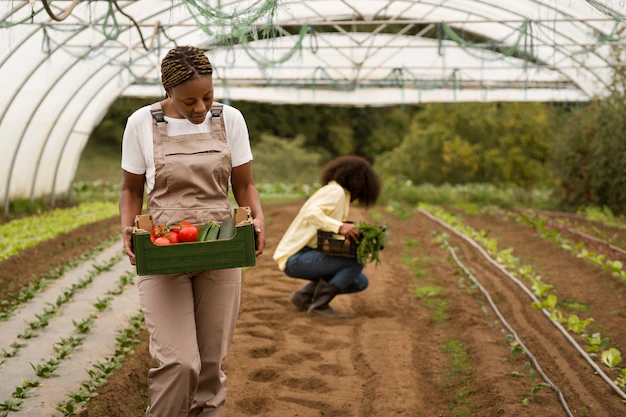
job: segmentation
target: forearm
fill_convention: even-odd
[[[120,195],[119,205],[122,228],[134,226],[135,217],[141,213],[143,204],[143,194],[133,193],[131,190],[123,189]]]
[[[251,183],[241,187],[233,187],[233,193],[238,205],[241,207],[250,207],[252,214],[253,219],[264,219],[264,217],[259,196],[258,191],[253,183]]]

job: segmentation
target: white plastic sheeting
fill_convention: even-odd
[[[218,98],[289,103],[373,106],[458,101],[585,101],[595,94],[602,94],[610,80],[610,46],[597,42],[600,37],[613,34],[617,24],[581,0],[326,0],[282,0],[276,18],[285,30],[280,38],[250,42],[246,51],[239,45],[224,47],[199,30],[183,0],[119,0],[119,6],[136,20],[148,40],[158,20],[167,36],[159,33],[150,52],[143,48],[137,31],[126,17],[115,10],[115,19],[110,15],[111,5],[107,0],[82,1],[64,22],[53,22],[43,10],[40,1],[33,2],[35,14],[31,16],[31,2],[26,0],[0,1],[0,141],[6,164],[0,165],[0,200],[6,204],[14,198],[34,198],[68,192],[89,133],[99,123],[113,100],[122,94],[155,96],[164,94],[158,82],[160,60],[175,42],[205,47],[215,70],[214,81]],[[469,32],[510,45],[517,41],[521,25],[531,20],[534,62],[462,46],[452,41],[420,37],[432,26],[444,21],[458,33]],[[278,60],[298,42],[298,29],[305,24],[318,29],[302,38],[302,48],[289,60],[276,66],[264,61]],[[257,1],[249,0],[221,0],[223,10],[239,10]],[[56,0],[50,3],[56,14],[69,7],[70,0]],[[394,34],[384,32],[388,23],[404,28]],[[421,32],[408,35],[415,25],[427,26]],[[368,23],[369,32],[358,28]],[[218,1],[204,1],[216,6]]]

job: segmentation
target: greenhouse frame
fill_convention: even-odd
[[[0,195],[6,212],[12,199],[52,198],[69,193],[82,151],[94,127],[100,123],[112,102],[121,96],[163,97],[159,71],[160,61],[172,46],[190,44],[204,49],[213,65],[216,97],[222,101],[239,100],[285,104],[311,103],[339,106],[388,106],[440,102],[586,102],[605,93],[611,84],[613,60],[621,55],[614,46],[624,44],[624,12],[617,2],[582,0],[247,0],[5,0],[0,3],[0,140],[8,161],[0,167]]]

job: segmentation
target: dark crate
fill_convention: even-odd
[[[345,236],[331,232],[329,232],[318,230],[317,237],[317,250],[320,252],[336,255],[356,258],[357,254],[357,245],[353,240],[345,238]]]
[[[357,252],[358,244],[342,235],[331,232],[323,231],[318,229],[317,234],[317,251],[334,255],[357,258]],[[386,231],[386,226],[380,226],[382,231]]]
[[[226,240],[219,240],[204,242],[181,243],[164,246],[157,246],[150,240],[150,233],[144,230],[137,230],[133,235],[133,244],[136,257],[136,267],[138,275],[166,274],[254,266],[256,262],[255,251],[255,238],[254,227],[251,223],[237,226],[234,238]]]

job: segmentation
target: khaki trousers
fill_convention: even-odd
[[[149,409],[146,413],[148,417],[218,417],[225,403],[226,389],[226,377],[220,368],[231,343],[238,314],[241,292],[241,268],[188,273],[144,276],[137,279],[140,301],[150,338],[150,352],[157,366],[149,371]]]

